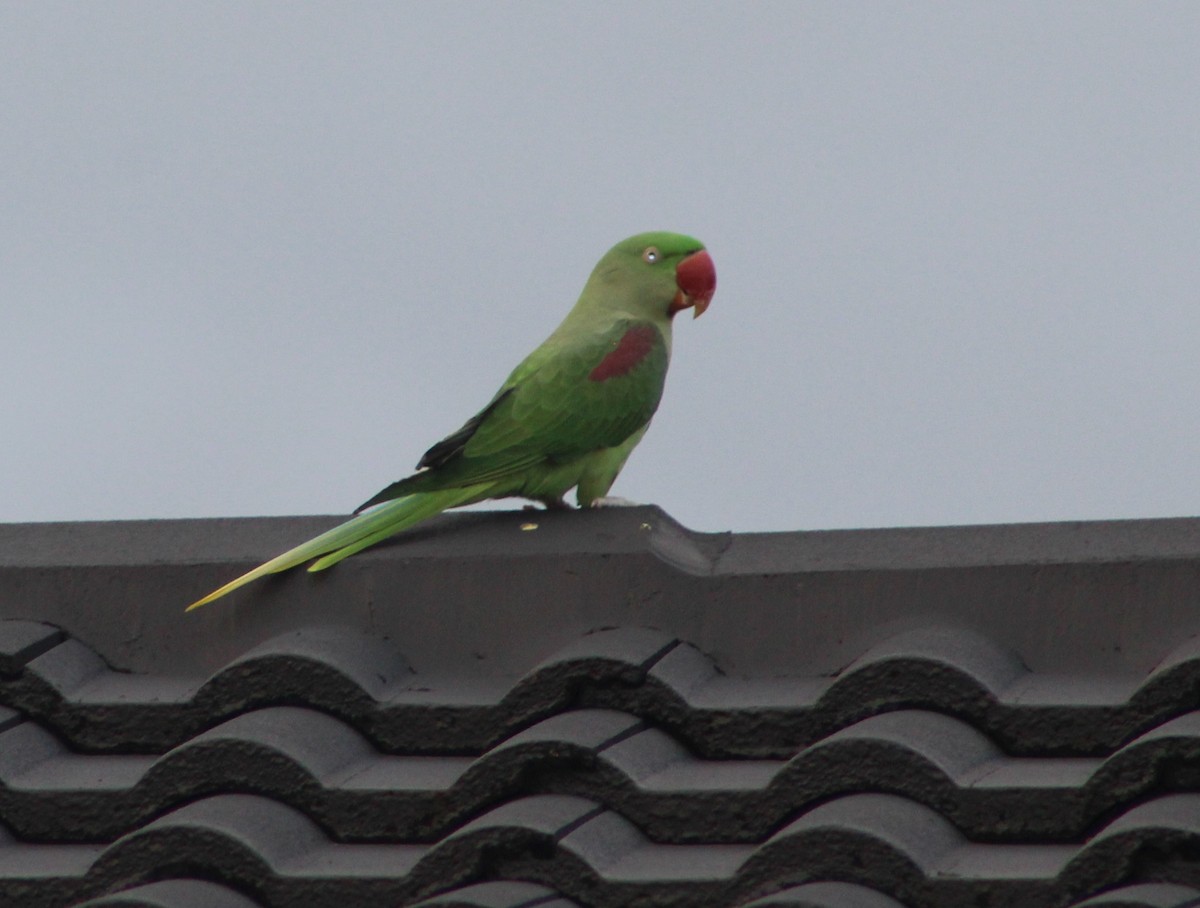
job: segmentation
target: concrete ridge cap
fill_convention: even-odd
[[[1186,517],[964,525],[746,532],[705,532],[688,529],[655,505],[553,513],[518,509],[446,513],[371,550],[367,557],[435,558],[548,556],[648,552],[689,573],[810,572],[1022,564],[1090,563],[1200,559],[1200,518]],[[0,523],[0,568],[237,563],[264,560],[344,519],[349,515],[299,515],[263,517],[177,518],[65,522]]]

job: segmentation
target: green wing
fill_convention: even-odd
[[[402,495],[512,479],[519,484],[528,470],[568,461],[595,451],[618,445],[649,422],[660,400],[668,364],[668,349],[660,331],[648,322],[620,318],[603,331],[573,342],[553,337],[518,367],[487,407],[425,454],[420,465],[426,469],[389,486],[360,507],[359,511]],[[600,381],[589,378],[598,365],[615,350],[631,329],[652,329],[654,341],[643,357],[623,373]]]

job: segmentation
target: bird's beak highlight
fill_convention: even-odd
[[[701,250],[684,258],[676,268],[676,280],[678,291],[669,309],[671,316],[683,309],[693,307],[695,317],[699,317],[708,307],[715,292],[716,284],[715,266],[711,257],[706,250]]]

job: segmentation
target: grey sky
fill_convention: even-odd
[[[666,396],[652,429],[612,491],[661,506],[693,528],[753,530],[1200,514],[1200,63],[1200,4],[1151,4],[198,4],[35,4],[0,6],[0,297],[2,304],[0,521],[343,512],[411,469],[425,448],[469,417],[568,310],[595,260],[619,238],[646,229],[677,229],[703,238],[718,265],[719,292],[704,319],[679,321]]]

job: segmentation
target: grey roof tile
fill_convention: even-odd
[[[202,872],[205,877],[218,878],[272,905],[312,904],[316,905],[379,904],[411,897],[415,882],[410,876],[428,847],[410,845],[343,845],[330,840],[316,824],[294,809],[267,798],[230,793],[191,802],[125,835],[104,850],[89,869],[82,891],[107,888],[113,880],[146,881],[166,875]]]
[[[92,844],[52,845],[28,844],[21,842],[0,825],[0,898],[0,902],[30,908],[68,904],[72,899],[77,900],[85,875],[89,868],[103,851],[104,846]]]
[[[662,650],[663,660],[687,657],[693,665],[708,664],[708,682],[688,685],[686,695],[637,662],[573,655],[533,670],[503,694],[471,703],[456,691],[422,690],[419,701],[410,696],[422,679],[403,673],[390,684],[381,683],[404,664],[386,644],[363,646],[357,632],[319,628],[294,631],[202,682],[171,676],[142,676],[110,671],[93,651],[69,638],[27,663],[22,671],[5,683],[7,704],[39,719],[82,750],[163,750],[245,709],[298,700],[346,719],[382,750],[415,753],[480,752],[532,721],[573,705],[608,706],[652,720],[696,752],[709,757],[782,757],[859,719],[888,710],[918,707],[953,713],[977,726],[1007,752],[1067,756],[1100,754],[1200,703],[1189,691],[1200,688],[1200,655],[1144,680],[1122,701],[1072,703],[1068,695],[1089,688],[1080,678],[1063,685],[1059,704],[1024,705],[1027,675],[1014,682],[1014,702],[980,682],[969,663],[952,660],[982,649],[970,635],[932,628],[913,643],[880,647],[835,678],[788,683],[800,700],[779,706],[780,685],[771,685],[772,705],[752,705],[746,700],[764,685],[723,676],[688,644],[677,641]],[[614,630],[585,637],[605,649]],[[943,643],[947,652],[935,656],[932,648]],[[361,657],[349,666],[347,650]]]
[[[1200,712],[1184,715],[1129,743],[1106,759],[1008,758],[975,729],[949,716],[907,709],[865,719],[815,743],[789,760],[700,760],[668,735],[630,715],[609,710],[576,710],[545,719],[477,757],[404,757],[381,754],[351,727],[323,713],[300,707],[269,707],[232,718],[159,757],[76,754],[33,722],[16,723],[0,734],[0,811],[24,837],[45,841],[110,837],[189,798],[214,793],[213,771],[219,769],[219,789],[261,792],[298,808],[345,841],[371,841],[399,835],[410,841],[431,841],[486,807],[531,789],[581,795],[613,807],[659,841],[760,842],[791,815],[833,795],[858,790],[893,792],[933,807],[968,835],[986,838],[1029,836],[1052,841],[1077,840],[1101,817],[1141,797],[1200,764]]]
[[[23,717],[21,713],[16,710],[4,706],[0,706],[0,733],[14,727],[23,721]]]
[[[1189,886],[1177,885],[1170,883],[1148,883],[1129,886],[1122,886],[1072,904],[1069,908],[1194,908],[1200,904],[1200,889]]]
[[[451,519],[318,578],[286,578],[197,618],[176,613],[173,592],[220,573],[204,559],[250,562],[258,552],[221,534],[283,533],[286,521],[138,524],[123,541],[118,526],[0,529],[0,625],[0,902],[34,908],[97,904],[163,908],[415,905],[568,908],[804,906],[811,908],[1067,908],[1185,904],[1200,890],[1200,620],[1188,610],[1200,585],[1200,521],[725,537],[691,534],[649,508],[617,515],[548,515],[537,534],[519,534],[506,516]]]
[[[543,795],[511,801],[462,826],[436,846],[340,845],[299,812],[269,799],[248,795],[221,795],[190,803],[126,835],[108,847],[11,845],[0,849],[0,877],[9,893],[26,891],[39,877],[37,866],[73,853],[74,871],[43,882],[44,904],[58,904],[113,882],[199,867],[241,887],[255,886],[269,904],[288,904],[301,891],[315,904],[412,896],[456,877],[468,881],[486,864],[509,876],[518,874],[552,886],[585,904],[623,904],[638,891],[667,904],[722,904],[732,891],[750,892],[774,880],[780,866],[818,878],[829,873],[877,888],[892,884],[895,895],[933,906],[960,904],[972,885],[1004,883],[1008,899],[996,905],[1049,904],[1057,892],[1083,892],[1119,881],[1131,847],[1160,849],[1180,836],[1200,838],[1199,795],[1177,795],[1151,801],[1124,813],[1086,846],[972,845],[933,810],[895,796],[858,794],[835,799],[805,813],[761,845],[674,845],[653,843],[619,814],[581,797]],[[174,866],[167,855],[187,855],[186,866]]]
[[[535,884],[505,880],[468,885],[421,901],[411,908],[579,908],[578,903],[560,896],[549,888]]]
[[[64,633],[58,628],[38,622],[21,620],[9,620],[0,625],[0,675],[12,675],[18,673],[26,663],[65,639]]]
[[[901,903],[882,893],[854,884],[839,882],[818,882],[798,885],[746,903],[738,908],[906,908]]]
[[[194,879],[171,879],[131,887],[122,891],[88,900],[79,904],[76,908],[261,908],[261,904],[236,891],[209,881]]]

